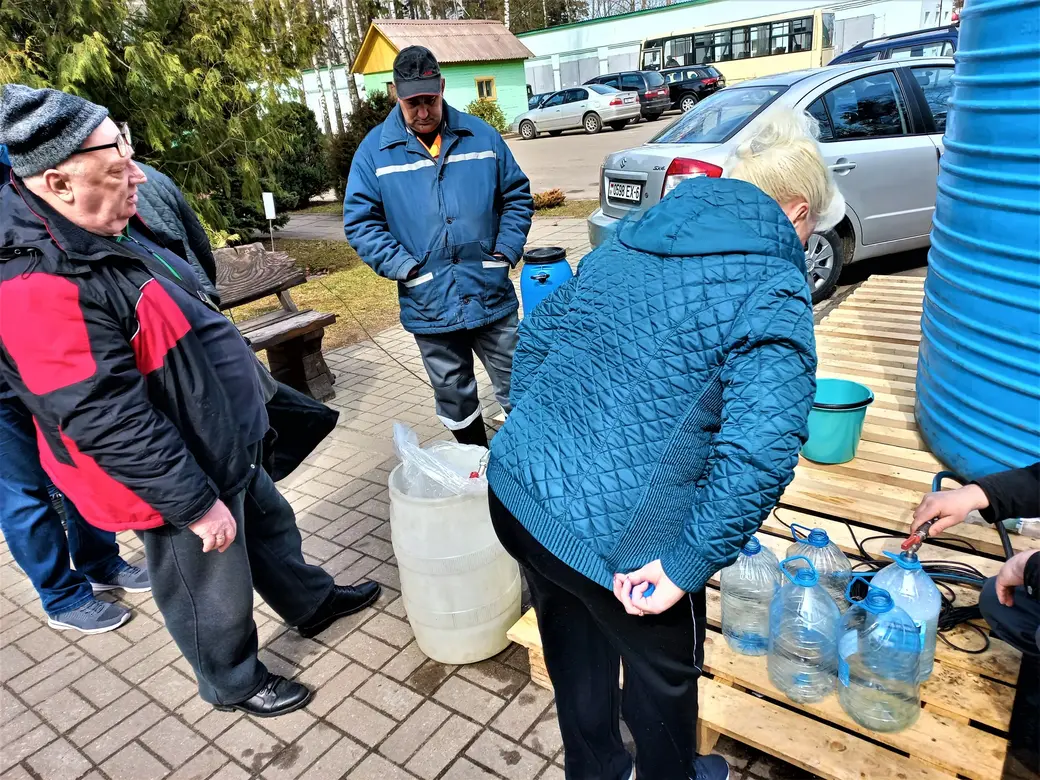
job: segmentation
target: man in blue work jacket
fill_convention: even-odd
[[[528,182],[499,133],[479,118],[455,110],[443,101],[444,83],[436,57],[425,47],[413,46],[400,51],[394,62],[394,80],[399,106],[363,140],[352,162],[344,204],[345,235],[360,257],[380,275],[397,281],[403,327],[414,335],[434,391],[437,415],[461,443],[488,446],[474,372],[474,352],[487,369],[498,401],[508,414],[512,357],[516,345],[519,304],[508,271],[520,261],[532,219],[533,203]]]

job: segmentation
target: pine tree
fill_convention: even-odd
[[[271,118],[279,103],[297,96],[299,73],[319,48],[324,33],[305,7],[308,0],[120,0],[3,0],[0,4],[0,83],[15,82],[67,90],[107,107],[115,121],[127,121],[132,128],[136,155],[174,178],[212,228],[232,228],[236,207],[228,207],[231,200],[259,201],[262,187],[269,186],[274,163],[295,140]]]

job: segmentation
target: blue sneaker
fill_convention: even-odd
[[[121,589],[129,593],[139,593],[151,591],[149,576],[147,569],[130,564],[126,564],[111,577],[109,582],[99,582],[91,581],[91,586],[94,593],[99,593],[117,589]]]
[[[728,763],[722,756],[715,754],[698,757],[695,761],[694,766],[696,772],[695,777],[691,780],[728,780],[730,773],[730,769]]]
[[[111,631],[123,625],[131,619],[132,613],[120,605],[99,600],[91,600],[74,609],[48,617],[48,626],[60,630],[75,630],[85,634],[98,634]]]

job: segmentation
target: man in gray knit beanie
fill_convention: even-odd
[[[305,685],[270,672],[257,657],[258,638],[252,610],[254,585],[269,606],[304,637],[315,637],[342,617],[369,607],[381,593],[377,582],[340,587],[329,573],[305,560],[293,510],[263,469],[259,454],[270,423],[257,361],[236,327],[211,305],[186,260],[136,216],[139,185],[147,179],[135,162],[127,128],[118,128],[103,108],[62,93],[9,84],[0,97],[0,142],[8,145],[15,175],[0,191],[0,376],[34,416],[42,465],[61,490],[73,500],[89,524],[112,531],[135,530],[144,543],[152,589],[166,627],[195,672],[202,698],[217,707],[269,718],[303,708],[313,695]]]
[[[23,178],[34,176],[67,160],[99,126],[108,116],[108,110],[74,95],[51,89],[35,89],[19,84],[4,85],[0,105],[0,142],[7,146],[12,167],[16,175]]]
[[[34,89],[20,84],[7,84],[0,95],[0,143],[6,145],[14,174],[23,180],[27,188],[65,218],[82,228],[97,235],[110,236],[120,233],[136,212],[137,186],[146,182],[146,177],[133,161],[133,151],[125,130],[118,127],[108,116],[108,110],[77,96],[51,89]]]

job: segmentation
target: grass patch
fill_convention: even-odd
[[[290,212],[290,215],[334,214],[338,215],[342,215],[343,211],[343,203],[338,201],[331,202],[322,202],[309,205],[305,208]]]
[[[400,321],[396,282],[378,276],[360,259],[346,241],[299,240],[275,238],[275,250],[287,252],[310,276],[308,283],[290,289],[293,300],[300,309],[310,309],[339,315],[337,322],[325,330],[324,349],[332,349],[367,339],[365,329],[372,335]],[[233,320],[240,322],[279,309],[280,305],[274,295],[234,309],[229,312]]]
[[[563,205],[547,209],[536,211],[535,218],[588,218],[599,206],[599,200],[568,200]]]

